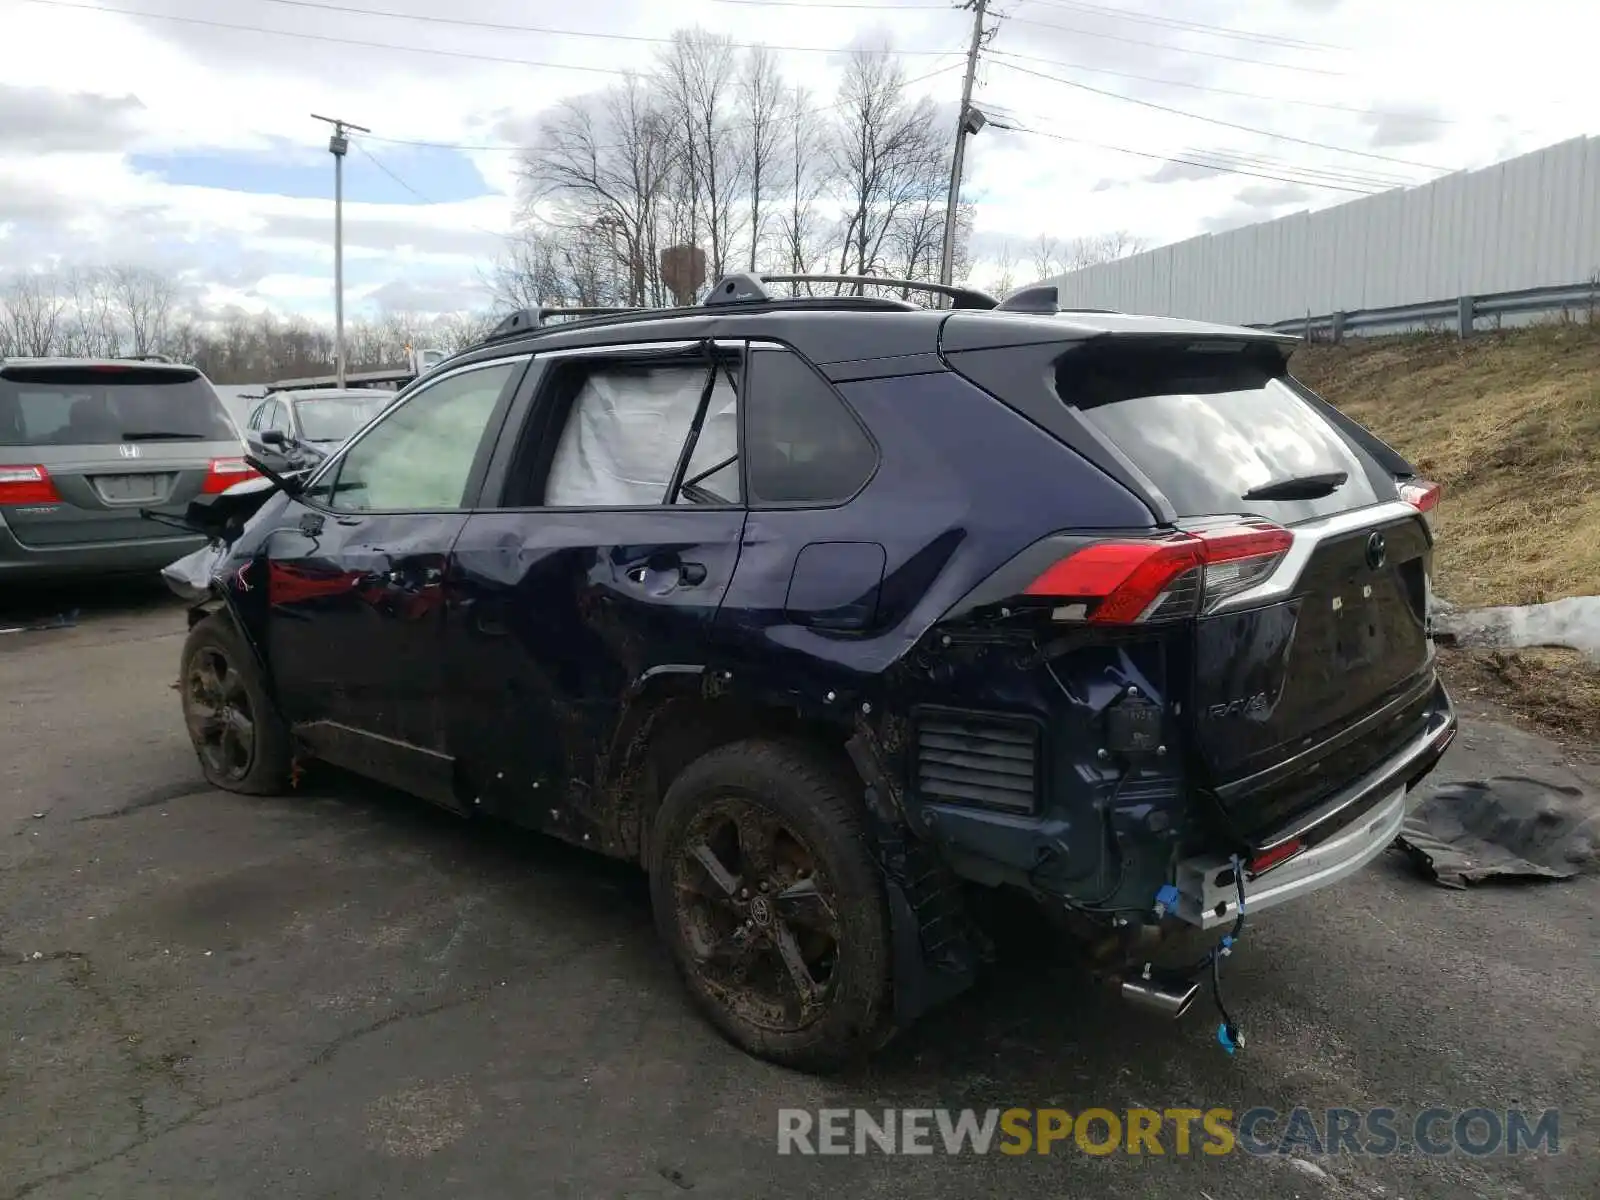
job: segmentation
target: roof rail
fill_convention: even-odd
[[[1000,304],[995,298],[978,290],[941,284],[867,275],[811,274],[734,273],[719,279],[702,303],[707,306],[715,306],[758,303],[776,300],[764,286],[768,283],[823,283],[869,285],[930,292],[951,298],[954,308],[991,310]]]
[[[134,354],[117,356],[119,360],[132,361],[153,362],[170,364],[174,361],[166,355],[152,353],[146,354]]]
[[[545,327],[562,317],[576,319],[615,314],[619,315],[647,311],[643,308],[620,306],[550,306],[535,305],[512,313],[502,320],[483,340],[487,342]]]

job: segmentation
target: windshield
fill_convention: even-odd
[[[189,441],[234,441],[237,437],[212,387],[196,372],[130,367],[10,367],[0,374],[0,446],[109,445],[130,442]]]
[[[1286,382],[1280,357],[1207,347],[1106,348],[1063,358],[1058,385],[1063,399],[1078,406],[1084,418],[1115,445],[1167,497],[1180,517],[1251,513],[1286,525],[1372,504],[1378,499],[1360,451]]]
[[[381,411],[394,395],[381,395],[373,397],[342,397],[299,400],[294,404],[305,440],[316,442],[340,442],[351,436]]]

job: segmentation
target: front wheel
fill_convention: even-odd
[[[185,642],[181,663],[180,688],[185,723],[206,780],[217,787],[244,794],[269,795],[282,791],[290,776],[291,746],[287,729],[270,701],[257,663],[226,614],[208,615],[194,626]]]
[[[713,750],[687,767],[669,788],[653,827],[650,857],[651,892],[657,927],[697,1005],[724,1035],[751,1055],[809,1071],[834,1068],[883,1043],[891,1030],[892,990],[889,929],[885,897],[849,783],[802,746],[746,740]]]

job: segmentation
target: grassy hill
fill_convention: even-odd
[[[1404,453],[1445,490],[1436,518],[1435,588],[1442,597],[1461,605],[1523,604],[1600,593],[1600,324],[1543,325],[1460,340],[1449,334],[1354,340],[1341,346],[1315,345],[1298,349],[1292,364],[1296,376]],[[1600,670],[1573,651],[1543,650],[1446,652],[1442,665],[1459,701],[1496,703],[1580,751],[1600,746]]]
[[[1600,594],[1600,324],[1538,326],[1460,341],[1451,334],[1355,340],[1340,346],[1307,346],[1297,351],[1292,365],[1296,376],[1400,450],[1445,489],[1437,517],[1436,591],[1458,605],[1535,603],[1571,595]]]

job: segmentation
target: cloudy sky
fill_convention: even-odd
[[[421,0],[0,0],[6,54],[0,76],[0,269],[132,261],[182,274],[200,304],[331,314],[332,171],[319,112],[371,127],[346,160],[346,277],[351,311],[444,311],[485,304],[482,275],[516,216],[513,131],[530,129],[552,101],[604,87],[626,68],[647,69],[671,31],[691,25],[780,48],[784,71],[826,97],[848,47],[890,41],[923,90],[954,111],[972,18],[952,0],[455,0],[444,6]],[[1573,0],[1192,0],[990,0],[999,28],[986,50],[974,99],[999,123],[971,141],[965,197],[977,203],[977,281],[991,281],[1008,245],[1018,285],[1032,278],[1028,246],[1043,233],[1069,239],[1123,229],[1153,245],[1343,201],[1386,186],[1414,184],[1596,131],[1592,97],[1585,102],[1600,14]]]

